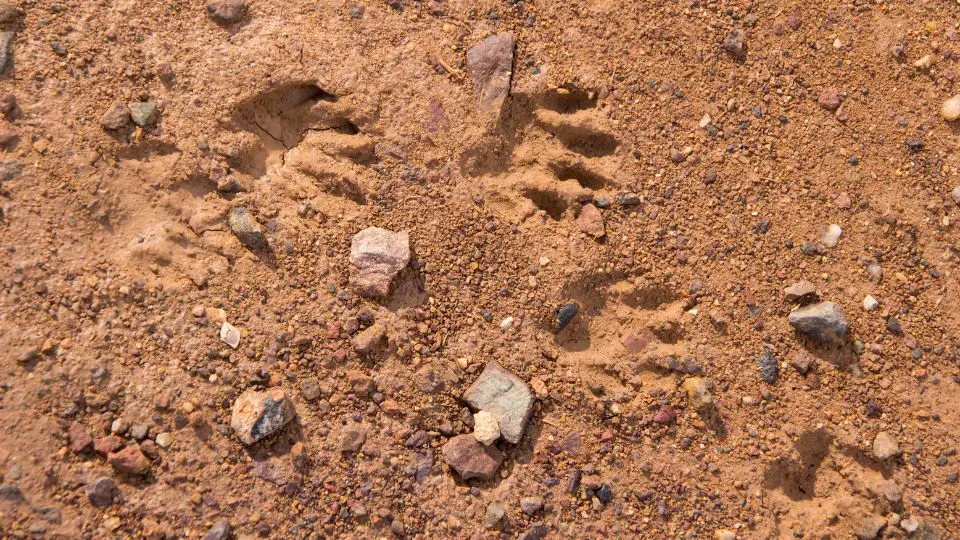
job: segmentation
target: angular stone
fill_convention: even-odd
[[[801,281],[784,288],[784,292],[785,296],[788,301],[796,301],[806,296],[811,295],[816,293],[816,286],[807,281]]]
[[[744,30],[738,29],[733,29],[724,39],[721,45],[722,49],[735,59],[742,62],[746,59],[747,49]]]
[[[824,109],[831,112],[836,111],[840,105],[841,99],[839,91],[835,88],[827,88],[820,92],[818,99],[818,104]]]
[[[146,473],[150,467],[150,462],[137,445],[126,447],[114,453],[108,454],[107,461],[114,469],[122,473],[135,475]]]
[[[770,352],[766,352],[755,361],[759,367],[760,375],[762,380],[769,384],[773,384],[778,380],[780,373],[779,368],[779,364],[775,357]]]
[[[231,538],[232,530],[230,523],[225,519],[221,519],[214,524],[202,538],[202,540],[228,540]]]
[[[543,499],[539,497],[525,497],[520,500],[521,511],[528,516],[533,516],[543,508]]]
[[[468,69],[472,74],[476,93],[481,111],[499,110],[510,91],[515,45],[515,39],[513,34],[508,32],[487,37],[484,41],[468,50],[466,56]]]
[[[246,445],[250,445],[278,431],[297,416],[292,402],[282,389],[273,389],[262,391],[249,389],[238,397],[234,403],[232,411],[231,426],[240,440]]]
[[[699,377],[692,377],[685,380],[682,386],[686,393],[691,406],[696,410],[702,414],[712,411],[714,404],[712,392],[714,385],[713,380]]]
[[[882,460],[893,458],[901,453],[897,439],[887,431],[882,431],[877,434],[873,443],[873,453],[876,458]]]
[[[93,444],[93,439],[83,425],[78,423],[74,423],[70,425],[68,432],[69,444],[71,452],[78,454],[86,451],[92,448]]]
[[[578,314],[579,308],[578,304],[573,303],[563,305],[559,308],[555,317],[555,331],[558,333],[564,329],[574,318]]]
[[[227,322],[223,322],[219,334],[220,340],[235,350],[240,343],[241,334],[239,330],[231,324]]]
[[[101,119],[101,124],[105,129],[112,130],[122,129],[128,125],[130,121],[130,116],[128,108],[122,103],[116,102],[105,112]]]
[[[0,31],[0,76],[4,75],[13,65],[13,45],[17,34],[13,31]]]
[[[500,429],[496,419],[490,412],[482,410],[474,414],[474,435],[477,440],[483,444],[488,446],[496,442],[501,437]]]
[[[451,438],[443,447],[441,452],[444,462],[458,473],[464,481],[475,478],[486,480],[493,478],[504,458],[503,454],[494,446],[486,446],[477,441],[473,434],[465,434]]]
[[[799,332],[816,341],[829,344],[842,344],[848,330],[849,326],[842,309],[838,304],[831,302],[821,302],[799,308],[791,312],[788,317],[788,322]]]
[[[206,5],[208,14],[212,20],[219,24],[224,25],[233,24],[241,21],[248,11],[245,0],[208,0]]]
[[[268,248],[268,244],[263,232],[259,225],[246,208],[240,207],[231,209],[229,213],[227,223],[232,232],[242,244],[251,249],[256,250],[264,250]]]
[[[857,529],[855,533],[858,540],[873,540],[879,536],[881,531],[887,524],[885,519],[880,516],[868,516]]]
[[[387,336],[387,331],[385,326],[379,323],[378,322],[358,333],[352,340],[353,347],[359,354],[370,354],[374,353]]]
[[[398,233],[375,227],[369,227],[354,235],[351,245],[350,261],[351,265],[350,282],[353,289],[358,295],[366,297],[385,296],[389,293],[392,280],[402,270],[406,267],[410,259],[409,236],[406,230]]]
[[[577,219],[577,224],[581,231],[591,236],[598,238],[605,235],[605,229],[603,220],[600,211],[593,204],[588,204],[583,206]]]
[[[366,439],[366,432],[360,424],[351,423],[344,427],[341,434],[340,445],[341,452],[347,453],[360,451]]]
[[[486,509],[484,520],[484,527],[487,529],[492,529],[499,528],[502,521],[506,514],[506,511],[500,503],[495,501],[489,503]]]
[[[156,120],[158,111],[156,104],[151,102],[135,102],[128,105],[131,118],[135,124],[141,127],[148,127],[154,124]]]
[[[95,441],[94,446],[95,451],[105,455],[116,451],[122,446],[123,442],[120,438],[114,435],[110,435],[99,438]]]
[[[497,362],[490,361],[479,377],[464,393],[463,398],[473,409],[488,411],[496,418],[503,438],[514,445],[519,442],[532,411],[534,398],[527,384],[517,376],[505,370]]]
[[[794,367],[801,375],[806,375],[810,369],[814,362],[814,360],[810,355],[802,351],[794,354],[790,360],[790,365]]]
[[[105,508],[113,504],[116,488],[114,480],[110,478],[101,478],[83,486],[84,493],[93,506],[97,508]]]

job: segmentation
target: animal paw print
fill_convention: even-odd
[[[505,122],[508,155],[504,157],[506,168],[495,162],[486,164],[476,155],[477,169],[483,178],[484,195],[491,208],[506,219],[519,223],[539,213],[546,220],[560,221],[572,218],[582,205],[591,202],[607,189],[616,187],[613,177],[620,161],[616,153],[620,143],[596,108],[596,98],[586,91],[572,87],[562,87],[534,96],[518,96],[510,103]]]

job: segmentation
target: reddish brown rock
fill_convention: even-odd
[[[358,295],[366,297],[386,296],[389,292],[392,280],[410,261],[409,234],[404,231],[398,233],[375,227],[370,227],[361,231],[354,236],[351,243],[350,261],[351,265],[350,282],[353,289]]]
[[[473,434],[464,434],[452,438],[442,447],[442,457],[445,463],[457,472],[464,481],[475,478],[486,480],[493,478],[502,463],[504,456],[495,446],[486,446],[477,441]]]
[[[244,0],[208,0],[206,5],[208,14],[212,20],[221,25],[233,24],[241,21],[247,12],[247,7]]]
[[[90,450],[93,446],[93,439],[83,425],[78,423],[72,423],[68,431],[69,447],[72,453],[78,454]]]
[[[119,472],[127,474],[143,474],[150,470],[150,462],[141,450],[139,446],[129,446],[119,451],[108,454],[107,461],[113,468]]]
[[[123,440],[114,435],[107,436],[101,437],[95,441],[94,448],[96,452],[105,455],[116,451],[123,446]]]
[[[101,125],[108,130],[117,130],[126,127],[130,121],[130,115],[128,107],[123,103],[119,102],[115,102],[104,114],[101,119]]]
[[[581,210],[577,219],[577,223],[581,231],[591,236],[599,238],[605,235],[605,229],[603,219],[599,210],[593,204],[587,204]]]
[[[515,39],[513,33],[501,33],[489,37],[479,44],[467,50],[467,66],[472,74],[477,97],[481,110],[486,111],[499,110],[509,93],[512,75],[515,43]]]
[[[839,108],[841,101],[840,94],[838,90],[834,88],[829,88],[822,90],[818,97],[818,104],[824,109],[831,112],[835,111]]]

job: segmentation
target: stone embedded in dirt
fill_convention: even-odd
[[[408,265],[410,258],[409,235],[405,230],[398,233],[375,227],[370,227],[357,233],[352,240],[349,260],[351,264],[350,281],[352,288],[358,295],[366,297],[385,296],[390,293],[390,286],[394,277]]]
[[[5,118],[10,119],[17,108],[17,101],[15,95],[10,93],[0,95],[0,112]]]
[[[496,361],[490,361],[476,381],[463,393],[463,398],[473,409],[489,411],[496,419],[503,438],[514,445],[520,441],[533,408],[534,398],[527,384],[517,376],[505,370]]]
[[[488,480],[493,478],[504,458],[503,454],[494,446],[486,446],[482,444],[471,434],[465,434],[451,438],[443,447],[441,453],[444,462],[458,473],[464,481],[476,478],[483,480]]]
[[[714,534],[714,540],[736,540],[737,538],[736,533],[732,531],[725,529],[717,529]]]
[[[670,404],[662,404],[653,417],[653,421],[657,423],[666,425],[672,423],[676,418],[677,414],[675,409]]]
[[[884,460],[894,457],[901,453],[898,442],[895,436],[886,431],[882,431],[877,434],[873,443],[873,454],[877,459]]]
[[[484,41],[468,50],[466,54],[467,66],[473,77],[475,90],[480,107],[484,111],[499,110],[509,93],[513,68],[515,41],[513,33],[506,32],[487,37]]]
[[[835,248],[843,231],[839,225],[835,224],[830,224],[825,228],[821,238],[821,240],[827,248]]]
[[[225,519],[221,519],[214,524],[202,538],[202,540],[230,540],[232,533],[232,529],[229,521]]]
[[[366,432],[361,424],[351,423],[343,428],[340,439],[340,449],[342,453],[358,452],[363,445],[366,439]]]
[[[130,114],[127,106],[120,102],[115,102],[104,114],[101,119],[101,124],[105,129],[112,130],[122,129],[128,125],[130,121]]]
[[[780,374],[779,365],[773,354],[769,352],[766,352],[755,361],[759,365],[760,378],[769,384],[774,384],[778,379]]]
[[[90,434],[82,424],[74,423],[70,425],[68,431],[69,445],[71,452],[78,454],[86,451],[92,448],[93,444],[93,440]]]
[[[239,330],[228,322],[223,322],[219,334],[220,340],[235,350],[240,343],[241,334]]]
[[[16,485],[11,483],[0,483],[0,502],[4,502],[18,504],[24,502],[26,500],[20,488]]]
[[[506,514],[505,508],[498,502],[494,501],[489,503],[486,509],[484,519],[484,527],[487,529],[499,528],[502,521]]]
[[[371,326],[363,330],[353,337],[352,344],[356,352],[367,355],[374,353],[387,336],[387,328],[382,324],[376,323]]]
[[[849,327],[841,306],[832,302],[821,302],[799,308],[791,312],[788,317],[788,323],[801,333],[813,340],[828,344],[842,344]]]
[[[113,504],[116,490],[116,486],[114,480],[110,478],[101,478],[89,483],[84,486],[84,493],[93,506],[97,508],[105,508]]]
[[[313,401],[321,396],[321,388],[319,380],[315,378],[308,378],[301,381],[300,388],[301,394],[304,399],[308,401]]]
[[[123,449],[116,452],[108,454],[107,461],[114,469],[122,473],[136,475],[146,473],[150,468],[150,462],[138,446],[134,445],[123,448]]]
[[[947,121],[955,121],[960,118],[960,95],[956,95],[943,102],[940,113],[943,119]]]
[[[144,127],[148,127],[154,124],[158,113],[157,104],[150,102],[135,102],[128,105],[131,119],[137,126]]]
[[[544,503],[542,497],[525,497],[520,499],[520,508],[523,513],[529,516],[533,516],[543,508]]]
[[[816,286],[807,281],[799,281],[801,282],[794,283],[784,289],[785,298],[789,301],[795,301],[807,296],[816,293]]]
[[[218,24],[225,25],[237,23],[243,19],[247,12],[247,6],[245,0],[208,0],[206,6],[209,17]]]
[[[620,206],[631,206],[639,204],[641,200],[639,195],[635,193],[625,193],[618,196],[617,201]]]
[[[12,67],[13,61],[13,47],[16,37],[16,32],[12,31],[0,31],[0,76],[2,76]]]
[[[579,306],[575,303],[569,303],[571,304],[566,304],[560,307],[557,312],[555,318],[555,322],[556,332],[558,333],[564,329],[573,319],[578,314]]]
[[[474,435],[477,440],[483,444],[488,446],[494,443],[499,439],[501,434],[499,426],[495,417],[488,411],[482,410],[474,414]]]
[[[724,39],[721,45],[722,49],[735,59],[742,62],[746,59],[747,49],[744,30],[738,29],[733,29]]]
[[[862,304],[865,310],[869,312],[876,310],[880,303],[871,295],[866,295],[863,300]]]
[[[918,520],[912,518],[909,518],[901,520],[900,526],[903,530],[909,534],[911,534],[915,532],[919,529],[920,523]]]
[[[878,262],[874,261],[869,263],[866,269],[866,272],[869,280],[875,283],[879,283],[882,279],[883,275],[883,270],[881,266]]]
[[[549,532],[549,528],[543,523],[535,523],[517,537],[517,540],[544,540]]]
[[[264,250],[269,246],[263,232],[259,225],[247,209],[242,207],[237,207],[230,210],[227,223],[232,232],[242,244],[251,249],[256,250]]]
[[[605,235],[605,229],[603,219],[599,210],[593,204],[587,204],[583,206],[577,219],[577,224],[581,231],[591,236],[598,238]]]
[[[839,91],[833,87],[822,90],[818,97],[818,104],[824,109],[831,112],[836,111],[840,104],[841,100]]]
[[[115,435],[109,435],[97,439],[94,444],[94,448],[96,452],[105,455],[116,451],[123,446],[123,440]]]
[[[271,389],[264,391],[257,391],[253,389],[248,389],[237,398],[233,405],[230,425],[240,440],[246,445],[250,445],[280,430],[296,417],[296,412],[290,399],[282,389]]]
[[[790,365],[794,367],[801,375],[806,375],[814,363],[814,359],[807,353],[802,351],[794,354],[790,360]]]
[[[715,385],[712,379],[697,377],[692,377],[685,380],[682,386],[686,393],[689,401],[692,408],[702,414],[711,412],[714,406],[714,400],[712,392]]]
[[[855,534],[858,540],[874,540],[879,536],[881,531],[887,524],[886,519],[880,516],[875,515],[866,517],[859,527],[855,530]]]

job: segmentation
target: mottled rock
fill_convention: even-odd
[[[112,130],[122,129],[128,125],[130,121],[130,115],[127,106],[120,102],[115,102],[104,114],[101,119],[101,124],[105,129]]]
[[[670,404],[663,404],[654,415],[653,420],[659,424],[669,424],[673,422],[677,415],[676,411]]]
[[[114,435],[109,435],[97,439],[94,444],[94,448],[96,452],[105,455],[117,451],[123,444],[123,440]]]
[[[374,353],[385,339],[387,335],[387,329],[383,324],[377,323],[360,332],[352,338],[352,343],[353,347],[359,354],[370,354]]]
[[[68,433],[69,445],[71,452],[78,454],[90,450],[93,446],[93,440],[90,434],[82,424],[74,423],[69,426]]]
[[[232,411],[231,426],[240,440],[246,445],[250,445],[280,430],[297,416],[291,399],[281,389],[272,389],[264,391],[257,391],[253,389],[248,389],[237,398],[233,405]]]
[[[755,361],[759,365],[760,378],[769,384],[774,384],[778,379],[780,374],[779,365],[773,354],[769,352],[766,352]]]
[[[885,460],[899,455],[901,453],[896,437],[886,431],[882,431],[877,434],[873,443],[873,453],[876,458],[881,460]]]
[[[805,297],[816,293],[816,286],[807,281],[801,281],[792,284],[784,289],[785,298],[789,301],[795,301]]]
[[[0,483],[0,502],[18,504],[26,501],[21,489],[16,485],[11,483]]]
[[[714,386],[712,379],[697,377],[691,377],[684,381],[683,386],[689,401],[692,408],[703,414],[712,412],[714,405],[714,401],[712,393]]]
[[[410,259],[409,234],[404,231],[398,233],[375,227],[371,227],[361,231],[354,236],[351,243],[350,261],[351,265],[350,282],[354,292],[365,297],[385,296],[389,293],[392,280],[402,270],[406,267]]]
[[[581,231],[591,236],[598,238],[605,235],[605,229],[603,219],[599,210],[593,204],[587,204],[583,206],[577,219],[577,224]]]
[[[512,74],[515,44],[515,39],[513,33],[501,33],[489,37],[479,44],[469,49],[466,54],[467,62],[467,67],[472,74],[476,93],[481,111],[488,111],[499,110],[509,93]]]
[[[108,454],[107,461],[115,470],[122,473],[135,475],[144,474],[150,470],[150,462],[138,446],[134,445],[123,448],[116,452]]]
[[[532,525],[525,531],[518,536],[517,540],[541,540],[547,537],[549,530],[545,524],[541,523],[536,523]]]
[[[801,375],[806,375],[810,369],[814,361],[814,360],[810,355],[802,351],[794,354],[790,360],[790,365],[794,367]]]
[[[232,232],[242,244],[251,249],[256,250],[263,250],[267,249],[268,245],[265,235],[257,222],[247,209],[242,207],[238,207],[230,210],[228,217],[227,223]]]
[[[831,224],[824,228],[821,238],[823,245],[828,248],[834,248],[838,243],[839,239],[843,232],[843,229],[837,224]]]
[[[234,24],[242,20],[247,12],[247,8],[245,0],[208,0],[206,6],[209,17],[215,22],[222,25]]]
[[[221,519],[214,524],[202,538],[202,540],[230,540],[232,533],[232,529],[230,523],[225,519]]]
[[[474,414],[474,435],[477,440],[483,444],[488,446],[494,443],[499,439],[501,434],[499,426],[494,415],[487,411],[482,410]]]
[[[737,61],[743,61],[746,59],[747,49],[744,30],[739,29],[732,29],[722,42],[721,48]]]
[[[93,506],[97,508],[105,508],[113,504],[116,490],[115,482],[110,478],[101,478],[83,486],[84,493]]]
[[[239,344],[241,336],[239,329],[238,329],[228,322],[223,322],[219,334],[220,340],[235,350]]]
[[[458,473],[464,481],[476,478],[483,480],[488,480],[493,478],[504,458],[503,454],[495,446],[486,446],[477,441],[473,434],[465,434],[451,438],[442,448],[442,457],[445,463]]]
[[[301,381],[300,388],[301,394],[304,399],[308,401],[312,401],[320,397],[321,391],[319,380],[315,378],[308,378]]]
[[[544,503],[542,497],[525,497],[520,500],[520,508],[523,513],[529,516],[533,516],[543,508]]]
[[[497,362],[490,361],[479,377],[464,393],[463,399],[476,410],[484,410],[490,412],[496,419],[504,439],[513,444],[518,443],[522,436],[534,404],[534,398],[527,384],[517,376],[505,370]]]
[[[13,66],[13,47],[16,37],[16,33],[13,31],[0,31],[0,76],[2,76]]]
[[[798,308],[789,314],[788,321],[797,331],[816,341],[829,344],[839,344],[843,343],[849,326],[842,309],[838,304],[831,302],[822,302]]]
[[[886,525],[886,520],[880,516],[867,516],[858,528],[856,529],[855,534],[858,540],[873,540],[879,536],[881,531]]]
[[[841,100],[839,91],[833,87],[822,90],[818,97],[818,104],[824,109],[831,112],[835,111],[839,108]]]
[[[156,104],[151,102],[135,102],[129,104],[128,107],[132,121],[138,126],[143,127],[148,127],[154,124],[156,120],[158,111]]]
[[[490,529],[499,528],[502,520],[505,516],[506,512],[503,506],[498,502],[494,501],[489,503],[486,509],[484,519],[484,527]]]
[[[340,452],[347,453],[360,451],[366,439],[366,432],[360,424],[350,423],[342,429],[340,440]]]
[[[17,101],[15,95],[10,93],[0,95],[0,113],[9,120],[17,109]]]

